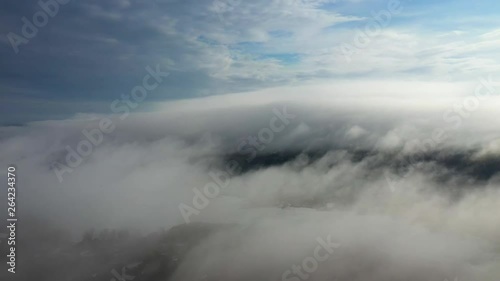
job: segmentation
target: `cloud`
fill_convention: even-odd
[[[357,33],[373,20],[373,12],[384,10],[388,4],[368,1],[220,1],[156,1],[148,3],[137,1],[103,1],[72,2],[60,7],[58,13],[26,44],[19,45],[20,53],[15,56],[7,39],[1,41],[4,67],[0,87],[5,94],[2,100],[3,124],[17,124],[29,121],[66,118],[77,112],[106,113],[105,103],[113,100],[138,82],[145,66],[160,63],[171,72],[171,79],[151,95],[150,102],[249,91],[327,79],[331,80],[348,79],[359,81],[396,77],[440,81],[474,81],[478,77],[498,71],[497,64],[495,30],[477,26],[430,29],[427,25],[415,26],[414,19],[422,16],[420,6],[405,2],[403,11],[392,19],[377,36],[370,38],[370,44],[351,57],[351,62],[347,62],[340,48],[344,43],[352,43]],[[8,6],[3,11],[2,33],[22,33],[22,17],[30,18],[41,9],[34,1]],[[79,109],[81,102],[86,102],[87,108]],[[37,113],[33,112],[31,104],[37,104]]]
[[[235,227],[224,228],[193,247],[182,260],[173,276],[175,281],[206,276],[209,280],[224,277],[241,280],[260,278],[280,279],[282,273],[312,254],[317,238],[330,236],[342,246],[310,276],[310,280],[325,280],[333,276],[338,280],[366,279],[381,280],[463,279],[494,280],[500,262],[498,217],[498,176],[493,165],[498,165],[497,154],[489,152],[498,136],[495,118],[500,101],[495,95],[480,103],[481,110],[467,111],[458,130],[455,123],[443,119],[443,113],[468,96],[456,91],[454,84],[440,84],[434,91],[421,96],[413,95],[412,88],[425,89],[430,85],[414,83],[411,87],[385,81],[384,92],[370,84],[320,85],[296,88],[275,88],[272,96],[265,90],[249,94],[231,95],[165,103],[154,112],[134,114],[124,120],[108,115],[29,123],[25,126],[2,127],[0,131],[0,161],[4,167],[14,162],[18,167],[19,183],[22,189],[20,217],[33,217],[72,232],[76,238],[89,228],[139,229],[143,233],[184,223],[178,204],[192,204],[198,190],[214,180],[210,173],[223,173],[231,159],[244,169],[225,179],[229,184],[197,214],[190,217],[193,222],[227,224]],[[67,146],[74,147],[83,137],[81,130],[96,128],[101,117],[109,117],[117,126],[79,166],[64,174],[63,183],[58,182],[52,166],[53,162],[66,163]],[[261,141],[260,131],[268,126],[275,115],[274,108],[297,116],[267,144],[241,148],[242,137],[255,136]],[[414,141],[427,141],[436,128],[443,128],[448,135],[434,146],[414,146]],[[391,189],[389,179],[396,185]]]

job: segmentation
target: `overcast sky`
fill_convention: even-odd
[[[2,124],[20,124],[28,121],[66,118],[79,113],[109,113],[111,102],[141,83],[146,73],[145,67],[158,65],[170,74],[137,110],[149,110],[148,103],[162,100],[181,99],[254,90],[275,86],[291,86],[319,80],[333,82],[340,79],[353,81],[390,79],[428,81],[477,81],[479,77],[496,74],[500,68],[498,49],[500,45],[499,1],[488,0],[478,1],[453,0],[438,1],[354,0],[347,1],[311,0],[172,0],[138,1],[129,0],[83,1],[70,1],[66,4],[58,4],[58,8],[30,39],[23,35],[24,17],[32,24],[34,15],[43,9],[35,0],[24,1],[2,1],[0,12],[0,54],[1,58],[0,93],[0,120]],[[373,32],[367,36],[360,34],[367,29]]]

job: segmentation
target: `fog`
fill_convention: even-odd
[[[497,116],[500,100],[493,92],[476,96],[478,85],[384,81],[374,81],[361,84],[342,83],[271,89],[257,92],[161,103],[152,112],[108,115],[81,113],[71,119],[34,122],[19,127],[0,127],[0,161],[4,167],[14,163],[18,168],[19,243],[25,247],[19,258],[20,280],[36,277],[40,280],[111,280],[109,258],[90,269],[60,267],[35,269],[46,274],[29,275],[38,263],[32,256],[51,252],[55,233],[62,233],[56,244],[62,248],[79,243],[87,230],[128,229],[134,237],[121,248],[154,250],[156,245],[142,245],[151,235],[189,222],[188,226],[210,225],[216,228],[191,247],[167,274],[149,278],[137,275],[137,280],[391,280],[497,280],[500,275],[500,179],[497,174],[500,164],[500,120]],[[339,245],[305,277],[293,273],[292,267],[313,256],[317,240],[328,238]],[[109,120],[114,128],[108,133],[101,131],[102,139],[91,146],[89,156],[67,157],[84,140],[91,142],[82,131],[97,132],[103,119]],[[147,262],[131,254],[130,261]],[[56,252],[50,259],[65,259]],[[2,200],[0,208],[7,209],[6,202]]]

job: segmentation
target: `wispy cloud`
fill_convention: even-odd
[[[164,0],[144,3],[139,1],[101,1],[71,2],[60,7],[56,17],[27,44],[19,45],[19,54],[15,55],[7,37],[1,39],[3,64],[0,88],[4,94],[2,117],[5,123],[23,122],[27,120],[65,116],[74,112],[81,101],[105,104],[113,100],[117,93],[123,92],[138,83],[142,66],[156,64],[168,65],[172,80],[160,87],[154,100],[176,99],[245,91],[322,79],[357,79],[397,77],[426,80],[473,80],[478,76],[499,71],[499,57],[496,51],[499,44],[497,27],[483,23],[465,24],[478,18],[478,12],[484,12],[483,21],[494,21],[495,17],[487,10],[496,10],[494,3],[483,3],[474,9],[469,1],[461,1],[457,3],[401,1],[402,12],[392,16],[390,24],[382,28],[367,46],[357,51],[348,63],[339,47],[346,43],[352,43],[353,38],[373,20],[375,15],[396,0],[358,1],[296,0],[252,1],[221,0],[207,1],[182,1]],[[0,31],[5,35],[11,31],[22,35],[23,16],[29,17],[41,9],[36,3],[7,4],[1,13],[3,24]],[[73,103],[72,110],[55,109],[46,104],[40,104],[38,116],[28,117],[29,106],[15,102],[20,98],[36,101],[41,99],[62,104]],[[14,104],[26,117],[13,116],[9,109]],[[102,112],[102,107],[96,106],[82,111]],[[446,11],[455,13],[453,17],[445,16]]]

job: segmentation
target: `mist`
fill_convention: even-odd
[[[472,83],[430,83],[379,81],[355,83],[343,83],[274,88],[255,92],[159,103],[152,112],[121,114],[77,114],[72,119],[34,122],[25,125],[0,128],[0,161],[4,167],[14,163],[18,168],[19,240],[24,246],[19,258],[19,280],[111,280],[113,266],[135,262],[143,266],[151,261],[142,258],[150,251],[158,251],[169,238],[189,244],[181,254],[166,257],[174,261],[158,275],[146,275],[144,268],[134,276],[141,280],[409,280],[497,280],[500,275],[500,176],[500,120],[497,116],[500,100],[496,94]],[[91,230],[98,234],[104,230],[125,230],[132,233],[128,241],[108,242],[127,253],[95,262],[100,250],[88,250],[81,240]],[[295,268],[314,255],[319,238],[336,244],[325,261],[317,261],[313,271]],[[68,258],[60,253],[76,245],[76,257]],[[95,264],[89,265],[82,253],[91,252]],[[79,154],[78,146],[83,140],[91,147],[81,147],[88,155]],[[108,126],[109,132],[101,131],[103,119]],[[65,258],[75,266],[60,266]],[[39,268],[41,260],[49,265]],[[7,208],[3,199],[0,207]]]

